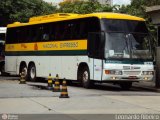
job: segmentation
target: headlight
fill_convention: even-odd
[[[114,72],[115,75],[122,75],[122,71],[116,70]]]
[[[153,75],[154,74],[153,71],[142,71],[142,75]]]
[[[122,71],[118,70],[105,70],[105,74],[120,75],[122,75]]]

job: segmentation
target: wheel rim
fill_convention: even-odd
[[[88,71],[84,71],[83,76],[83,81],[86,82],[87,82],[89,78],[88,79],[89,76]]]
[[[32,67],[30,71],[30,75],[32,79],[34,79],[36,75],[35,71],[36,71],[34,67]]]

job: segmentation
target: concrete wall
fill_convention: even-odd
[[[160,5],[154,5],[156,6],[146,7],[146,12],[151,16],[153,24],[160,24]]]

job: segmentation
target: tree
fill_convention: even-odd
[[[52,13],[54,13],[56,9],[56,7],[51,5],[47,3],[42,0],[0,0],[0,26],[5,26],[9,23],[12,23],[16,21],[23,22],[27,22],[30,17],[35,16],[47,14]]]
[[[84,14],[96,12],[110,12],[112,11],[112,7],[107,4],[106,5],[102,5],[98,2],[96,1],[98,0],[92,0],[86,1],[76,0],[72,1],[74,0],[68,0],[63,2],[62,2],[58,5],[60,6],[57,12],[71,13],[75,13]]]

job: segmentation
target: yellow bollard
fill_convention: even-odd
[[[53,88],[53,83],[52,79],[51,74],[49,74],[48,79],[48,85],[47,89],[50,90],[54,89]]]
[[[67,85],[65,78],[64,79],[62,85],[61,96],[60,94],[59,98],[69,98],[68,94]]]
[[[60,92],[60,86],[59,77],[57,73],[55,80],[54,89],[53,87],[53,92]]]
[[[25,75],[23,71],[21,74],[20,72],[20,80],[19,84],[26,84]]]

